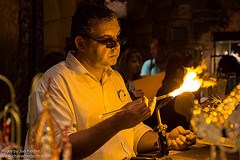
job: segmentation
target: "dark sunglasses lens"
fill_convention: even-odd
[[[113,48],[117,46],[117,42],[118,43],[121,45],[125,45],[127,40],[128,39],[124,38],[123,39],[115,41],[115,40],[110,41],[106,43],[106,48]]]
[[[106,48],[112,48],[116,47],[117,43],[116,41],[110,41],[112,42],[108,42],[106,45]]]

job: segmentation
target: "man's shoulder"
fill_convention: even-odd
[[[112,72],[111,77],[112,75],[112,78],[116,79],[115,78],[123,80],[122,76],[121,75],[118,71],[113,69]]]
[[[45,72],[42,76],[42,83],[49,83],[50,80],[50,83],[59,83],[65,81],[67,81],[67,79],[71,79],[72,75],[73,77],[73,71],[72,73],[71,69],[68,64],[64,61],[62,62],[57,64],[52,67]]]
[[[71,70],[69,65],[64,61],[62,62],[61,62],[55,65],[46,71],[45,74],[49,75],[53,77],[58,75],[61,74],[66,74],[70,72],[70,70]]]

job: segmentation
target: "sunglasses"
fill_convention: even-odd
[[[99,40],[92,37],[86,34],[84,36],[88,38],[98,42],[106,46],[106,48],[108,48],[112,49],[116,47],[118,42],[120,45],[124,45],[126,42],[126,38],[120,40],[118,37],[115,41],[113,38],[108,38],[103,40]]]

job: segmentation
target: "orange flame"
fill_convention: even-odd
[[[205,69],[206,71],[207,66],[205,61],[201,61],[203,62],[198,66],[196,68],[190,67],[191,68],[186,68],[187,72],[184,78],[183,84],[182,84],[180,88],[177,89],[170,93],[169,94],[170,96],[175,97],[184,92],[192,92],[197,91],[200,87],[205,88],[212,86],[214,86],[216,83],[216,79],[214,78],[209,79],[211,80],[202,80],[204,79],[200,78],[200,74],[202,74]]]

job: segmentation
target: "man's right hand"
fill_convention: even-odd
[[[155,108],[156,102],[156,98],[154,97],[148,104],[148,100],[146,97],[142,97],[142,98],[136,100],[128,103],[123,107],[125,110],[114,115],[120,117],[120,124],[123,128],[124,129],[133,127],[151,116]]]

